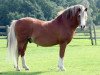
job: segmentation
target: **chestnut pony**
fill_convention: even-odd
[[[14,62],[14,66],[16,69],[16,70],[20,71],[20,69],[18,65],[18,58],[21,54],[22,62],[22,67],[26,69],[24,70],[29,70],[29,69],[26,64],[25,59],[25,52],[28,42],[32,42],[37,44],[38,45],[46,47],[55,45],[59,44],[60,48],[59,55],[58,67],[61,71],[65,70],[63,61],[64,57],[65,49],[68,44],[72,40],[73,36],[74,33],[76,28],[77,28],[80,24],[81,28],[85,28],[85,26],[87,18],[87,8],[86,8],[82,5],[75,5],[73,6],[72,6],[66,9],[59,15],[54,19],[53,19],[50,21],[44,21],[37,19],[28,17],[22,18],[18,20],[13,20],[11,24],[10,29],[8,36],[8,49],[9,57],[11,57],[12,58]]]

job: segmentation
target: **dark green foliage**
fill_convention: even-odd
[[[24,17],[31,17],[40,19],[45,20],[50,20],[54,18],[55,17],[56,17],[58,11],[62,8],[67,8],[69,6],[81,3],[83,0],[0,0],[0,25],[9,25],[11,21],[11,20],[18,19]],[[95,23],[97,23],[99,20],[98,14],[100,13],[98,13],[100,10],[100,3],[99,5],[100,1],[98,0],[93,0],[95,1],[91,0],[88,0],[90,4],[90,8],[91,7],[93,11],[92,13],[92,17]]]
[[[31,17],[40,19],[45,20],[49,20],[55,17],[57,12],[58,12],[58,9],[56,3],[52,2],[49,0],[50,1],[44,0],[0,0],[0,25],[3,24],[1,25],[6,25],[10,24],[11,20],[18,19],[24,17]]]

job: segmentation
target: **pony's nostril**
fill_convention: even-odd
[[[81,30],[83,28],[81,25]]]
[[[82,30],[84,30],[85,26],[86,25],[82,26],[83,25],[80,26]]]
[[[85,28],[85,26],[82,27]]]

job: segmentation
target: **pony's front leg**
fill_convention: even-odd
[[[66,44],[66,42],[61,44],[60,43],[60,48],[59,57],[58,66],[59,70],[63,71],[67,70],[64,68],[64,61],[63,63],[64,57],[64,55],[67,42]]]
[[[26,64],[25,57],[24,56],[20,57],[22,58],[22,67],[26,69],[24,70],[29,70],[29,69]]]

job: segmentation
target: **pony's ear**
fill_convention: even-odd
[[[87,11],[87,8],[85,8],[85,11]]]

